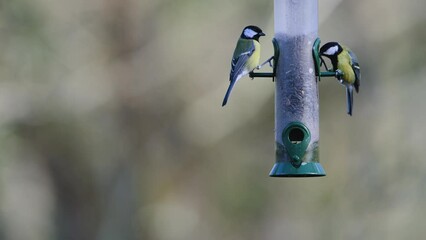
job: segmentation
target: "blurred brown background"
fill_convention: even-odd
[[[346,116],[344,88],[331,78],[320,82],[321,132],[320,158],[327,174],[325,178],[302,179],[277,179],[267,177],[274,162],[274,85],[270,81],[242,79],[235,88],[229,103],[224,109],[220,105],[227,87],[231,55],[240,31],[245,25],[256,24],[269,34],[260,41],[263,45],[262,60],[272,55],[273,19],[273,1],[241,0],[237,1],[155,0],[106,0],[88,1],[14,0],[0,2],[0,239],[13,240],[30,239],[129,240],[138,239],[169,240],[200,239],[244,240],[261,239],[419,239],[426,234],[423,218],[426,214],[426,161],[424,157],[426,109],[424,99],[426,88],[426,4],[424,0],[402,1],[393,0],[359,1],[320,0],[320,35],[323,42],[337,40],[351,47],[359,57],[363,75],[360,93],[355,96],[354,117]]]

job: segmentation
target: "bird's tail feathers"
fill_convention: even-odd
[[[351,116],[352,116],[353,102],[353,87],[351,86],[347,86],[346,89],[347,106],[347,113]]]
[[[228,88],[223,101],[222,106],[225,106],[227,102],[233,87],[236,81],[230,81],[230,84]]]

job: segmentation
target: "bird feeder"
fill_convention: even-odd
[[[325,66],[327,72],[321,72],[322,59],[319,53],[320,40],[318,36],[318,0],[274,0],[275,34],[273,41],[275,53],[273,57],[265,62],[262,66],[273,59],[273,73],[250,72],[250,77],[271,77],[275,82],[275,143],[276,161],[269,175],[273,177],[312,177],[325,176],[326,174],[322,166],[319,162],[319,104],[318,83],[322,77],[333,77],[340,78],[342,73],[338,71],[331,71]]]
[[[274,4],[275,28],[275,40],[278,44],[280,55],[274,62],[276,66],[275,110],[275,124],[276,162],[270,173],[270,177],[308,177],[325,176],[325,172],[319,161],[319,106],[318,85],[316,75],[317,63],[313,59],[312,47],[318,36],[318,0],[275,0]]]
[[[318,67],[314,61],[312,47],[318,36],[318,2],[314,0],[275,0],[274,12],[275,20],[275,49],[280,53],[278,58],[274,58],[275,78],[275,124],[276,162],[270,173],[270,177],[308,177],[325,176],[325,172],[319,161],[319,104],[318,87],[316,75]]]

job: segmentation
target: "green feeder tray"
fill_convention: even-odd
[[[314,177],[325,176],[326,174],[320,163],[318,161],[318,143],[311,143],[312,146],[309,150],[308,147],[311,141],[311,135],[309,130],[302,122],[290,122],[283,131],[282,136],[283,144],[277,143],[276,156],[277,161],[273,167],[269,175],[272,177]]]

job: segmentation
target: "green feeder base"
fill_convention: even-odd
[[[318,177],[325,176],[326,174],[323,168],[320,163],[316,162],[307,162],[309,163],[302,162],[302,164],[297,168],[293,166],[290,162],[278,162],[276,163],[275,163],[269,175],[271,177]]]

